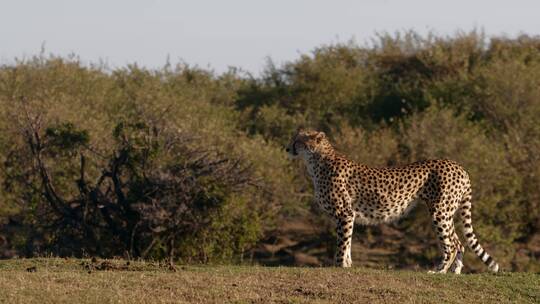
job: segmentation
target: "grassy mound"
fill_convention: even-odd
[[[86,260],[49,258],[45,259],[17,259],[0,261],[0,303],[185,303],[221,303],[225,302],[246,303],[397,303],[540,303],[540,274],[528,273],[506,273],[495,275],[488,273],[464,275],[430,275],[424,272],[376,270],[361,268],[343,269],[331,268],[260,267],[256,266],[178,266],[175,271],[163,264],[120,260]]]

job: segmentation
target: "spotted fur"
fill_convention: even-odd
[[[458,164],[449,160],[429,160],[399,167],[375,168],[353,162],[336,152],[323,132],[298,130],[286,149],[292,157],[303,159],[313,183],[315,192],[315,200],[321,208],[331,215],[336,220],[338,240],[335,262],[337,266],[348,267],[352,266],[351,253],[351,240],[355,221],[367,225],[390,222],[398,219],[408,212],[418,200],[427,205],[440,245],[442,259],[435,272],[444,273],[449,270],[455,273],[461,272],[464,249],[456,233],[453,218],[458,213],[463,225],[467,244],[493,273],[498,271],[498,265],[479,243],[473,231],[471,216],[471,183],[467,172]]]

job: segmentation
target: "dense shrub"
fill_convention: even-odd
[[[538,171],[540,167],[538,160],[539,121],[538,64],[540,50],[537,38],[523,36],[516,39],[487,38],[479,32],[459,34],[453,37],[420,36],[412,32],[401,35],[382,35],[369,47],[349,43],[318,48],[311,54],[279,67],[270,65],[260,79],[251,80],[249,86],[240,91],[237,105],[246,118],[240,126],[252,134],[261,134],[267,138],[284,143],[297,123],[327,131],[344,153],[362,162],[373,165],[389,165],[405,163],[427,158],[451,158],[463,164],[470,173],[475,187],[475,223],[488,248],[498,253],[504,265],[511,265],[516,268],[531,266],[538,255],[537,250],[539,189]],[[419,214],[415,214],[402,224],[413,230],[417,240],[426,239],[425,225],[429,222]]]
[[[240,78],[228,74],[217,78],[210,73],[183,66],[155,71],[149,71],[133,66],[109,73],[101,67],[85,68],[74,59],[38,57],[0,70],[0,99],[2,111],[2,214],[10,217],[7,229],[14,233],[6,238],[19,253],[27,256],[49,252],[62,255],[90,255],[111,256],[127,254],[133,256],[158,258],[175,257],[187,261],[229,261],[241,259],[267,228],[273,226],[278,206],[294,201],[295,195],[290,190],[277,193],[273,190],[290,184],[291,177],[279,147],[238,133],[234,122],[237,116],[231,107]]]
[[[60,254],[130,255],[163,258],[174,256],[185,261],[236,261],[252,256],[254,245],[262,239],[274,242],[285,224],[308,221],[318,213],[312,211],[310,183],[300,164],[288,161],[282,149],[298,125],[324,130],[343,153],[358,161],[375,166],[402,164],[426,158],[451,158],[462,164],[470,173],[474,187],[474,223],[482,242],[505,268],[537,270],[540,251],[540,157],[540,41],[537,37],[491,38],[477,32],[441,37],[410,32],[393,35],[381,35],[369,45],[349,43],[322,46],[278,67],[270,61],[260,77],[247,76],[234,69],[221,75],[183,64],[150,70],[133,65],[112,70],[104,66],[83,66],[76,58],[38,57],[0,67],[0,155],[2,159],[0,217],[5,231],[0,239],[3,253],[30,255],[51,251]],[[407,240],[399,241],[419,248],[407,259],[423,264],[433,259],[432,238],[424,210],[420,210],[392,227],[407,228]],[[366,247],[388,238],[385,229],[356,229]],[[306,247],[299,246],[282,251],[292,255]],[[329,223],[316,222],[320,229]],[[115,187],[114,171],[120,184]]]

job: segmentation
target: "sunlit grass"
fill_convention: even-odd
[[[451,303],[455,302],[472,303],[538,303],[540,299],[540,275],[532,273],[506,273],[495,275],[488,273],[465,275],[430,275],[424,272],[376,270],[361,268],[341,269],[335,268],[260,267],[256,266],[178,266],[174,272],[163,264],[155,262],[127,262],[123,260],[101,261],[50,258],[46,259],[24,259],[0,261],[0,303],[182,303],[186,302],[201,303],[243,302],[328,303],[397,303]],[[105,262],[121,270],[89,270],[85,265],[98,265]]]

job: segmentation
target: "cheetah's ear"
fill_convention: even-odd
[[[324,132],[318,132],[316,136],[315,137],[317,143],[320,143],[326,136]]]

